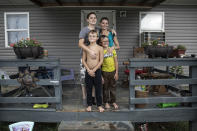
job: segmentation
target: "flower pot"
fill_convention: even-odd
[[[41,56],[42,54],[43,56],[43,48],[41,47],[34,47],[30,48],[32,49],[32,54],[34,58],[37,58]]]
[[[145,47],[145,55],[146,53],[149,57],[150,58],[160,57],[164,58],[168,58],[169,56],[172,52],[173,51],[173,47],[171,46],[149,46]]]
[[[175,57],[180,58],[181,53],[182,54],[186,54],[185,53],[186,50],[178,49],[175,50],[174,49],[170,56],[171,57]]]
[[[43,48],[41,47],[14,47],[14,51],[17,57],[17,58],[22,59],[24,59],[28,57],[38,58],[38,57],[42,56],[43,52]]]
[[[177,57],[180,57],[181,54],[185,54],[185,50],[179,49],[177,51]]]
[[[33,56],[32,53],[31,47],[22,47],[24,48],[19,48],[20,52],[21,52],[21,56],[25,58],[28,57],[32,57]]]
[[[17,58],[21,58],[21,54],[19,48],[17,47],[15,47],[13,48],[15,53],[17,57]]]

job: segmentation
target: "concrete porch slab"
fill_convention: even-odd
[[[134,131],[134,127],[132,123],[128,121],[120,121],[122,122],[115,121],[117,122],[113,121],[72,121],[66,122],[68,121],[62,121],[59,126],[58,131]]]

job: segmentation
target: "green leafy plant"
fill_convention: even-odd
[[[42,44],[35,39],[25,38],[27,39],[22,39],[19,41],[15,43],[11,43],[10,46],[13,47],[40,47]]]
[[[143,47],[143,48],[148,46],[149,45],[148,42],[146,42],[142,44],[141,47]]]
[[[183,73],[183,67],[181,66],[172,66],[170,69],[171,74],[172,73],[175,73],[179,75],[182,75]]]
[[[159,42],[157,41],[159,40],[153,40],[152,43],[153,46],[157,46]]]
[[[163,41],[160,45],[159,42],[160,38],[159,38],[155,40],[150,40],[150,39],[146,42],[145,42],[140,46],[144,47],[151,46],[157,47],[155,46],[160,46],[165,47],[169,45],[167,44],[164,42]]]
[[[186,50],[186,47],[183,45],[177,45],[177,49],[184,50]]]

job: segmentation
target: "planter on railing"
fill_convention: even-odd
[[[148,46],[144,47],[145,50],[145,54],[149,56],[149,58],[153,58],[157,57],[168,58],[172,52],[173,51],[173,47],[171,46]]]
[[[38,46],[36,47],[14,47],[14,51],[17,57],[17,58],[22,59],[24,59],[28,57],[38,58],[42,56],[43,54],[43,48]]]
[[[170,57],[174,57],[179,58],[182,56],[180,55],[184,55],[186,50],[180,49],[177,49],[173,50],[173,51],[170,56]]]

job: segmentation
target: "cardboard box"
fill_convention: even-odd
[[[135,93],[135,97],[138,98],[144,98],[148,97],[149,93],[149,91],[140,91],[136,90]],[[147,104],[136,104],[135,107],[138,108],[145,108]]]
[[[165,85],[155,85],[157,86],[153,86],[153,92],[158,92],[158,94],[166,94],[167,93],[167,89]]]

